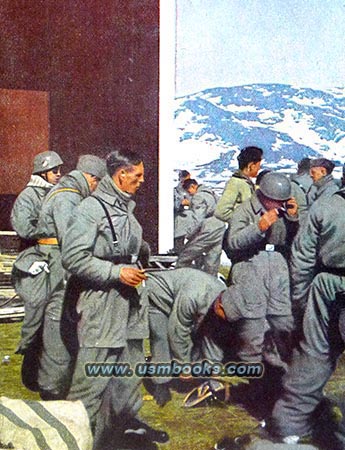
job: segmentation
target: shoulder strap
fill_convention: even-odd
[[[114,226],[111,219],[109,212],[104,203],[100,198],[96,196],[92,196],[92,198],[96,199],[102,207],[105,213],[107,220],[108,220],[112,236],[114,246],[118,244],[118,241]]]
[[[76,193],[80,195],[81,195],[81,193],[78,189],[72,188],[60,188],[51,193],[47,198],[47,200],[49,200],[54,196],[59,193],[64,192],[71,192]]]

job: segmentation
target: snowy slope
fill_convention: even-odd
[[[175,123],[177,131],[178,143],[174,153],[174,169],[188,168],[197,179],[203,179],[218,185],[223,185],[237,166],[236,156],[241,148],[248,145],[255,145],[264,149],[265,166],[290,172],[295,169],[297,161],[306,156],[313,157],[326,157],[337,163],[339,171],[345,159],[345,88],[337,88],[326,90],[319,90],[276,84],[254,84],[250,85],[225,88],[214,88],[176,99],[175,110]]]

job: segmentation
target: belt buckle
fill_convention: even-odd
[[[138,255],[130,255],[131,260],[130,264],[135,264],[138,260]]]
[[[275,250],[275,245],[273,244],[266,244],[265,247],[265,251],[270,252],[276,251]]]

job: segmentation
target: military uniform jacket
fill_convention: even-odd
[[[190,210],[192,211],[191,222],[188,228],[187,233],[187,238],[190,239],[193,235],[197,233],[205,221],[208,221],[208,228],[211,223],[211,228],[217,229],[223,225],[219,220],[214,217],[214,213],[216,206],[217,202],[217,198],[215,194],[212,189],[203,185],[199,185],[197,192],[192,197],[190,205]]]
[[[119,281],[121,267],[129,267],[129,263],[120,263],[111,261],[115,257],[136,257],[139,253],[143,243],[142,238],[142,229],[133,212],[135,204],[129,195],[120,191],[114,183],[111,177],[107,175],[102,179],[93,195],[87,198],[75,209],[71,220],[62,243],[62,258],[64,267],[72,274],[78,278],[82,284],[82,288],[77,305],[77,310],[80,315],[78,330],[79,346],[84,347],[98,347],[113,348],[126,346],[127,339],[138,339],[148,336],[147,310],[146,305],[142,305],[140,295],[136,289],[125,285]],[[98,197],[106,206],[117,235],[118,243],[114,245],[109,223],[104,210],[94,196]]]
[[[229,256],[233,263],[240,261],[247,260],[255,255],[260,251],[266,249],[266,244],[274,245],[279,252],[285,255],[289,253],[290,246],[298,227],[298,217],[294,218],[287,215],[281,218],[275,223],[264,233],[260,231],[258,223],[263,213],[266,211],[255,193],[252,198],[248,200],[238,207],[230,220],[229,233],[227,237],[230,255]]]
[[[80,171],[75,170],[62,178],[58,184],[53,187],[42,201],[38,218],[35,230],[35,238],[56,237],[60,243],[65,230],[70,216],[74,208],[79,204],[82,199],[90,194],[89,186],[85,178]],[[23,272],[27,272],[32,264],[36,261],[44,261],[49,262],[52,253],[60,258],[58,246],[49,246],[36,244],[35,248],[30,248],[21,253],[17,259],[15,265],[16,268]],[[60,269],[60,275],[51,279],[51,285],[52,291],[60,279],[62,274]]]
[[[292,292],[293,307],[296,309],[304,309],[307,298],[308,289],[312,281],[316,274],[323,271],[327,272],[345,274],[345,213],[345,199],[337,194],[333,194],[332,196],[321,200],[314,204],[309,213],[303,232],[298,234],[292,248],[291,260],[290,264],[291,268]],[[345,194],[345,188],[338,192]]]
[[[327,198],[331,196],[340,189],[339,188],[339,187],[336,183],[332,175],[330,174],[324,177],[320,180],[313,184],[316,188],[315,196],[311,199],[311,203],[313,203],[321,198]]]
[[[90,195],[90,189],[87,180],[80,170],[75,170],[61,178],[59,182],[48,194],[43,203],[38,224],[38,231],[39,237],[56,237],[60,243],[66,230],[69,219],[75,207],[80,203],[82,199]]]
[[[232,321],[244,318],[261,318],[267,315],[282,316],[291,315],[290,287],[288,266],[285,257],[289,250],[289,242],[293,237],[297,229],[298,221],[292,221],[285,217],[279,219],[269,230],[264,233],[259,230],[258,223],[265,210],[255,193],[252,198],[241,205],[236,209],[231,219],[229,233],[227,237],[230,254],[233,265],[231,271],[231,285],[223,296],[223,304],[228,320]]]
[[[38,175],[32,175],[30,180],[25,189],[20,193],[15,202],[11,214],[11,223],[14,229],[20,237],[24,239],[33,240],[37,238],[37,225],[42,203],[46,195],[53,186]]]
[[[14,229],[21,238],[34,241],[39,237],[38,222],[40,213],[44,199],[53,186],[38,175],[32,175],[27,187],[20,193],[15,202],[11,214],[11,222]],[[43,259],[36,246],[31,246],[20,252],[14,264],[14,272],[16,273],[12,281],[15,286],[16,290],[20,288],[17,283],[17,276],[21,277],[23,273],[27,273],[33,263]]]
[[[226,289],[223,283],[214,277],[204,272],[190,268],[181,268],[179,269],[150,273],[149,278],[146,282],[146,294],[154,305],[169,317],[168,328],[167,332],[170,346],[174,357],[181,361],[191,361],[191,353],[193,345],[192,336],[193,329],[206,314],[212,304],[219,294]]]
[[[236,171],[227,183],[222,194],[222,195],[217,204],[215,212],[215,217],[225,222],[229,222],[232,214],[238,205],[242,203],[251,197],[255,190],[254,184],[252,182],[249,177],[244,176],[241,171]]]

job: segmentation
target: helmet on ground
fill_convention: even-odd
[[[282,201],[288,200],[291,196],[291,183],[289,179],[284,175],[280,173],[275,172],[272,172],[265,174],[260,183],[260,191],[267,197],[271,199]]]
[[[37,174],[49,171],[55,167],[59,166],[63,164],[63,162],[61,158],[56,152],[52,151],[47,151],[40,153],[35,156],[34,161],[33,174]]]

